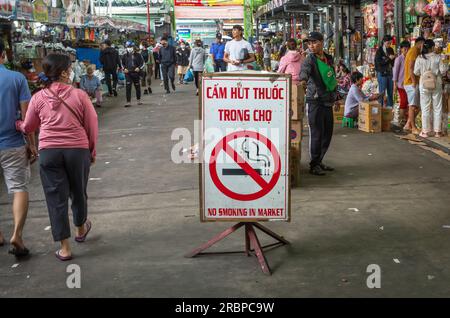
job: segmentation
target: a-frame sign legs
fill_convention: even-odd
[[[266,274],[271,275],[271,271],[264,254],[263,249],[269,246],[262,247],[256,234],[255,227],[278,241],[277,243],[269,245],[270,246],[290,244],[289,242],[282,237],[258,223],[254,222],[240,222],[227,229],[204,244],[184,256],[190,258],[200,255],[209,254],[202,252],[231,234],[243,226],[245,227],[245,254],[249,257],[253,251],[255,253],[262,270]]]

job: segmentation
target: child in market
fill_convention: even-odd
[[[96,100],[96,107],[101,107],[102,99],[101,83],[99,79],[99,78],[94,75],[94,67],[91,65],[87,67],[86,71],[86,75],[83,75],[80,82],[80,88],[87,93],[90,98],[95,98]]]

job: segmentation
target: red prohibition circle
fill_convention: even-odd
[[[221,192],[230,198],[241,201],[250,201],[258,199],[269,193],[277,183],[281,173],[281,161],[279,153],[274,144],[266,137],[254,131],[245,131],[245,130],[230,134],[221,139],[212,151],[209,166],[210,175],[214,183]],[[236,151],[229,146],[229,141],[242,137],[246,137],[255,139],[264,143],[271,152],[274,159],[274,173],[270,181],[266,182]],[[217,173],[216,159],[221,151],[224,151],[256,181],[262,189],[254,193],[246,194],[237,193],[227,188],[220,180]]]

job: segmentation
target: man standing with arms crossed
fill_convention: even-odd
[[[22,133],[18,132],[15,127],[15,123],[17,119],[24,119],[31,96],[26,79],[22,74],[8,70],[3,64],[6,62],[6,48],[3,42],[0,40],[0,95],[2,99],[0,106],[0,164],[3,171],[3,176],[7,186],[8,193],[14,195],[13,202],[14,230],[10,242],[12,246],[9,252],[17,257],[27,256],[30,252],[25,246],[22,237],[23,230],[28,210],[28,186],[30,178],[30,164],[28,156],[29,151],[31,161],[36,160],[38,154],[36,148],[34,135],[28,135],[28,145],[26,145]],[[0,246],[4,245],[5,240],[0,232]],[[18,114],[21,114],[21,118],[18,118]]]
[[[308,36],[308,46],[311,53],[306,58],[302,66],[299,79],[301,85],[306,88],[306,100],[308,112],[308,118],[310,130],[310,173],[314,175],[321,176],[325,175],[325,171],[333,171],[334,169],[322,163],[322,161],[329,147],[332,138],[334,121],[332,106],[336,103],[337,95],[336,89],[337,85],[333,63],[333,58],[324,52],[323,47],[324,36],[318,32],[310,32]]]
[[[404,83],[403,83],[408,99],[408,119],[404,127],[404,131],[410,131],[415,134],[419,134],[420,132],[417,128],[415,124],[415,119],[417,115],[420,108],[419,83],[419,77],[414,74],[414,68],[417,57],[420,55],[425,39],[422,37],[418,37],[415,41],[414,45],[408,52],[405,58],[404,67]]]

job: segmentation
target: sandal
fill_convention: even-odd
[[[25,247],[22,248],[14,246],[8,251],[8,253],[16,256],[17,257],[24,257],[29,255],[29,250]]]
[[[422,132],[420,132],[419,136],[423,138],[428,138],[428,135],[426,133]]]
[[[85,222],[86,226],[86,233],[84,235],[80,236],[75,236],[75,241],[79,243],[85,242],[86,238],[92,227],[92,224],[90,220],[88,220]]]
[[[61,250],[59,250],[55,252],[55,256],[61,261],[68,261],[72,259],[72,258],[71,254],[70,256],[62,256],[60,253]]]

